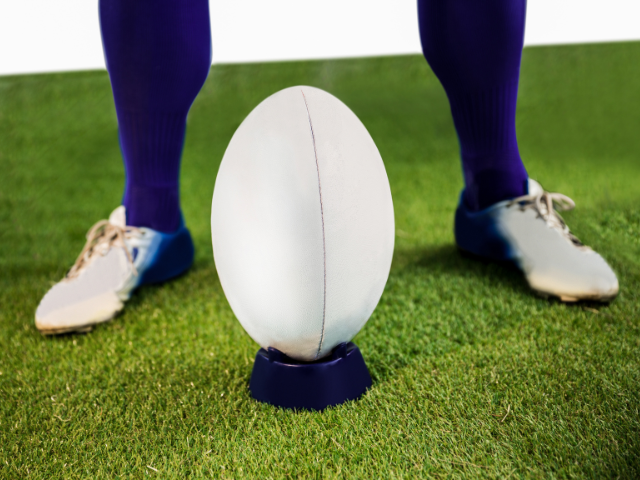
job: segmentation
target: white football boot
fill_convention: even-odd
[[[178,230],[170,235],[147,228],[127,226],[125,207],[120,205],[113,211],[108,220],[99,221],[89,230],[84,248],[65,278],[53,286],[42,299],[35,313],[35,325],[42,334],[54,334],[89,331],[93,325],[110,320],[122,309],[134,290],[140,285],[164,281],[182,273],[192,264],[194,250],[191,236],[182,221]]]
[[[545,297],[554,296],[565,302],[573,302],[581,300],[610,301],[617,295],[619,288],[617,277],[605,260],[595,251],[581,243],[570,231],[558,212],[574,208],[575,202],[563,194],[546,192],[537,181],[529,179],[529,194],[520,197],[500,202],[478,212],[471,212],[466,207],[462,196],[455,216],[455,237],[459,248],[478,256],[494,260],[511,261],[522,270],[530,287],[538,294]]]

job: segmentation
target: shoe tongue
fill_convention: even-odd
[[[542,194],[544,191],[542,186],[536,181],[530,178],[528,180],[528,194],[530,195],[534,195],[536,196]]]
[[[109,217],[109,223],[110,223],[121,228],[126,228],[126,211],[125,207],[121,205],[114,210]]]

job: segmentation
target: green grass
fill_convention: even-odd
[[[461,182],[457,143],[443,89],[420,56],[331,61],[215,66],[191,113],[183,163],[182,193],[185,216],[195,238],[198,256],[191,272],[172,283],[140,289],[117,319],[87,334],[44,338],[33,328],[34,309],[50,285],[61,278],[83,245],[85,231],[120,202],[124,175],[117,142],[117,126],[106,72],[0,77],[0,469],[2,478],[182,477],[287,478],[475,477],[566,478],[640,476],[640,186],[640,43],[525,49],[517,123],[521,150],[530,174],[551,190],[573,196],[579,207],[565,216],[579,237],[602,253],[620,276],[621,294],[611,305],[566,305],[533,296],[518,271],[461,257],[453,245],[452,218]],[[375,381],[364,398],[320,413],[283,411],[251,400],[247,388],[256,346],[235,319],[222,292],[213,263],[209,227],[210,202],[217,168],[234,130],[254,106],[271,93],[294,84],[314,85],[335,94],[356,112],[372,134],[385,161],[395,203],[397,238],[391,275],[377,310],[357,339]]]

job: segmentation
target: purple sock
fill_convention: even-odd
[[[123,203],[127,210],[128,225],[148,227],[163,232],[174,232],[180,225],[179,180],[180,160],[184,141],[187,113],[206,79],[211,63],[211,39],[208,0],[99,0],[99,10],[104,52],[112,86],[118,120],[120,143],[126,169],[126,182]]]
[[[421,40],[425,57],[442,84],[448,96],[455,126],[459,139],[465,183],[465,203],[473,210],[480,210],[500,201],[527,193],[527,173],[521,160],[516,139],[515,118],[519,74],[524,35],[526,0],[418,0],[418,8]]]

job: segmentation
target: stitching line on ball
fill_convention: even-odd
[[[322,326],[320,339],[316,355],[316,359],[319,357],[323,342],[325,326],[326,304],[326,255],[325,232],[323,206],[322,195],[318,159],[315,138],[312,122],[306,98],[302,89],[301,91],[308,117],[312,139],[318,179],[318,183],[320,202],[320,208],[322,225],[323,263],[323,307]]]

